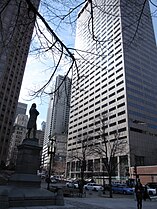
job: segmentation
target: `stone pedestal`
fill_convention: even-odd
[[[34,174],[36,175],[38,168],[39,170],[40,162],[40,152],[42,149],[38,144],[38,139],[24,139],[22,144],[18,146],[18,156],[17,160],[16,173],[21,173],[30,174],[28,173]]]
[[[0,205],[1,205],[3,209],[7,209],[10,207],[16,207],[37,206],[60,205],[64,205],[64,201],[63,196],[64,195],[56,194],[40,187],[41,181],[40,177],[36,175],[40,165],[40,154],[41,148],[38,144],[38,139],[24,139],[23,143],[18,147],[18,154],[16,168],[15,172],[11,177],[7,186],[0,187]]]
[[[22,144],[19,146],[18,147],[18,153],[16,165],[15,174],[12,175],[9,181],[9,184],[12,185],[20,187],[27,187],[40,188],[40,186],[41,180],[39,176],[37,176],[37,170],[39,169],[40,163],[40,153],[42,148],[38,145],[38,139],[24,139]]]

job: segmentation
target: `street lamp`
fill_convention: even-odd
[[[48,178],[48,182],[46,183],[48,183],[47,187],[48,191],[50,188],[50,184],[51,170],[53,157],[55,156],[56,148],[56,138],[53,136],[52,138],[50,135],[49,140],[49,141],[47,145],[48,147],[48,157],[50,155],[49,167]]]

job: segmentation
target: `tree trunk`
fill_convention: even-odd
[[[109,177],[109,197],[112,198],[113,197],[112,192],[112,178],[110,174]]]

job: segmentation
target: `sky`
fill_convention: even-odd
[[[46,123],[47,112],[49,100],[49,96],[47,96],[40,98],[36,98],[34,99],[30,96],[29,95],[30,90],[34,89],[38,87],[38,83],[41,84],[43,83],[43,79],[44,81],[46,76],[47,77],[45,72],[44,65],[41,63],[36,59],[31,56],[29,56],[27,62],[23,80],[21,89],[20,93],[19,102],[21,102],[29,105],[27,107],[27,113],[25,114],[29,115],[29,110],[33,102],[37,104],[37,109],[39,112],[40,113],[37,119],[37,129],[41,129],[41,124],[44,120]],[[39,68],[44,70],[41,72],[39,77]]]
[[[29,96],[31,90],[35,90],[40,88],[45,82],[49,77],[51,70],[52,60],[42,57],[43,60],[39,61],[40,60],[35,57],[29,54],[27,61],[26,67],[23,80],[19,98],[19,102],[25,103],[28,104],[27,111],[26,115],[29,115],[29,110],[33,102],[37,104],[37,109],[40,113],[37,119],[37,129],[41,129],[41,124],[44,120],[46,122],[48,106],[49,102],[49,96],[47,95],[37,98],[33,98]],[[70,33],[68,35],[68,30],[65,32],[64,30],[64,34],[61,34],[62,38],[67,43],[70,39],[73,43],[75,41]],[[157,41],[157,15],[156,13],[156,17],[153,18],[153,22],[154,30],[156,38],[156,43]],[[153,8],[152,11],[156,11],[157,9],[157,8]],[[55,79],[52,83],[52,87],[54,85]],[[64,72],[58,72],[63,75],[64,75]],[[153,0],[155,1],[153,2],[157,4],[157,0]]]

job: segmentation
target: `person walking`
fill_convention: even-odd
[[[142,201],[143,191],[143,187],[140,181],[140,179],[138,179],[136,184],[135,187],[135,191],[137,203],[137,209],[142,209]]]

